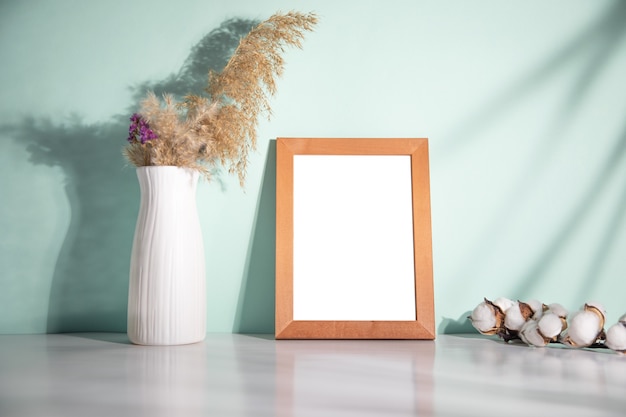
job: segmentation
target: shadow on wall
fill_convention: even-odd
[[[468,318],[472,311],[466,311],[457,320],[447,317],[443,317],[437,331],[438,334],[459,334],[476,333],[476,331],[472,325]]]
[[[581,69],[576,82],[572,86],[560,116],[563,121],[576,117],[575,112],[581,104],[592,86],[601,75],[602,71],[611,59],[619,56],[619,49],[626,38],[626,2],[617,0],[613,2],[592,26],[573,41],[568,44],[543,67],[534,73],[529,81],[542,82],[549,82],[551,75],[564,68],[569,61],[581,59]],[[622,131],[605,154],[604,160],[589,185],[563,221],[562,225],[549,241],[542,253],[522,276],[514,293],[520,298],[533,298],[533,290],[546,275],[553,262],[558,259],[567,244],[581,229],[585,219],[589,218],[614,177],[619,178],[620,167],[626,162],[626,124],[623,124]],[[620,225],[626,220],[626,182],[622,182],[622,192],[618,201],[605,221],[600,241],[595,245],[596,249],[589,257],[580,287],[576,293],[576,298],[583,302],[594,287],[613,284],[605,282],[598,282],[597,277],[605,263],[611,246],[619,236]],[[535,171],[545,167],[549,154],[544,147],[542,157],[536,165]],[[549,150],[556,152],[556,141],[553,141]],[[613,277],[616,285],[622,277]],[[567,139],[563,135],[557,139],[562,140]]]
[[[479,107],[463,121],[457,124],[455,129],[447,135],[452,139],[446,152],[452,154],[472,145],[471,141],[464,140],[469,136],[489,125],[490,121],[498,118],[504,113],[508,112],[524,99],[544,86],[552,83],[568,70],[571,65],[578,61],[581,66],[575,81],[570,84],[570,89],[560,115],[561,120],[569,120],[573,113],[582,102],[591,87],[601,74],[608,62],[619,55],[620,43],[626,39],[626,2],[614,0],[598,18],[587,28],[569,41],[535,68],[529,71],[520,79],[512,82],[499,94],[492,98],[483,106]]]
[[[276,195],[276,140],[270,140],[266,160],[263,178],[257,204],[257,209],[251,234],[248,253],[233,328],[234,333],[274,333],[275,325],[275,291]]]
[[[57,124],[45,119],[28,118],[15,125],[1,127],[10,137],[26,146],[31,155],[31,163],[62,167],[66,178],[65,188],[71,209],[70,225],[56,264],[51,287],[47,328],[48,333],[83,331],[126,331],[127,297],[131,247],[139,204],[139,190],[134,169],[125,168],[121,150],[128,133],[128,116],[114,116],[110,121],[91,125],[83,124],[77,116],[65,124]],[[166,91],[176,95],[204,91],[208,69],[222,70],[242,37],[258,22],[241,19],[229,19],[204,37],[191,51],[180,71],[161,81],[143,83],[133,88],[135,102],[128,114],[133,112],[147,89],[159,94]]]
[[[578,77],[571,87],[557,121],[565,123],[571,118],[608,62],[617,55],[617,51],[626,36],[626,1],[615,1],[608,6],[605,12],[588,28],[563,46],[559,51],[545,60],[540,66],[529,72],[469,118],[467,122],[460,124],[460,132],[474,132],[484,127],[498,114],[511,110],[525,96],[560,77],[560,72],[565,71],[571,63],[578,60],[581,64]],[[271,142],[267,157],[263,180],[258,203],[233,331],[243,333],[257,332],[274,333],[275,220],[275,142]],[[519,280],[519,285],[513,292],[518,298],[533,298],[532,291],[545,274],[552,262],[556,261],[569,240],[593,209],[594,203],[617,173],[626,156],[626,129],[608,152],[605,163],[566,220],[545,249]],[[618,226],[626,219],[626,185],[621,197],[606,225],[603,238],[592,258],[583,284],[577,295],[582,299],[594,284],[594,271],[600,270],[608,252],[604,249],[609,247],[617,237]],[[476,332],[467,318],[469,310],[457,319],[444,317],[438,328],[439,334],[470,333]],[[545,143],[536,156],[533,171],[538,172],[547,167],[551,160],[550,156],[558,150],[557,144],[566,138],[562,135]],[[504,204],[487,235],[502,227],[510,218],[510,214],[519,200],[511,199]],[[528,192],[528,179],[524,178],[514,188],[518,197]],[[465,146],[471,146],[470,142],[451,142],[448,152],[453,153]],[[468,134],[451,134],[450,137],[465,138]],[[472,259],[480,259],[478,252]],[[483,251],[482,245],[475,246]],[[549,136],[555,138],[554,131]]]
[[[569,120],[579,117],[577,113],[594,84],[599,79],[610,60],[618,57],[623,43],[626,39],[626,1],[614,0],[590,26],[568,42],[540,65],[515,82],[461,123],[448,136],[452,138],[479,137],[472,134],[489,125],[489,121],[514,109],[515,105],[529,95],[562,76],[574,64],[578,63],[578,73],[565,98],[546,140],[533,156],[533,166],[528,171],[538,178],[540,172],[546,170],[559,149],[558,145],[568,138],[562,133],[557,131],[556,124],[567,125]],[[519,284],[512,291],[513,297],[522,299],[535,298],[534,292],[539,283],[546,278],[550,268],[557,260],[562,259],[562,253],[570,240],[580,232],[585,219],[589,218],[613,178],[618,178],[620,169],[626,161],[626,124],[616,139],[611,149],[607,149],[604,162],[597,171],[589,186],[585,189],[560,226],[549,239],[541,253],[515,281]],[[599,283],[596,278],[606,261],[609,253],[606,249],[619,237],[619,227],[626,219],[626,182],[622,194],[605,224],[601,240],[596,246],[596,251],[590,255],[582,284],[575,297],[583,301],[594,286],[607,285],[607,282]],[[505,199],[497,214],[493,216],[490,227],[484,231],[483,236],[491,236],[510,222],[511,214],[515,212],[518,202],[526,198],[533,189],[533,181],[526,175],[510,188],[515,198]],[[450,141],[446,153],[452,154],[472,145],[471,141],[457,140]],[[486,249],[486,245],[476,244],[474,253],[469,254],[468,259],[479,260]],[[476,266],[466,264],[461,266],[467,275]],[[622,278],[614,277],[615,282]]]

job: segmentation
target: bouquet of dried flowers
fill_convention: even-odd
[[[286,46],[300,47],[306,31],[312,31],[317,22],[317,16],[313,13],[290,12],[285,14],[278,13],[256,26],[244,37],[221,73],[209,72],[208,83],[203,95],[190,93],[178,102],[173,95],[165,94],[160,98],[149,91],[141,104],[140,110],[130,118],[128,143],[123,152],[128,161],[137,167],[160,165],[179,166],[198,170],[210,179],[211,169],[218,165],[227,166],[230,173],[236,173],[242,186],[245,181],[249,152],[256,149],[258,117],[262,114],[272,115],[268,97],[275,95],[277,89],[276,78],[282,75],[284,68],[284,60],[282,56]]]
[[[578,348],[609,348],[618,353],[626,354],[626,313],[606,331],[604,330],[606,311],[602,304],[595,302],[588,302],[568,319],[568,311],[562,305],[555,303],[547,305],[536,300],[531,300],[527,302],[515,301],[501,296],[493,301],[486,299],[477,305],[468,317],[472,324],[482,335],[496,335],[506,342],[519,340],[531,346],[544,347],[551,343],[559,343],[569,347]]]

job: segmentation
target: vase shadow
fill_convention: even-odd
[[[70,209],[69,227],[58,256],[52,278],[47,319],[47,332],[126,332],[128,282],[132,242],[139,205],[139,188],[134,168],[125,165],[121,151],[128,133],[128,116],[117,115],[104,122],[89,124],[78,116],[72,116],[64,124],[44,118],[29,117],[10,125],[0,126],[1,130],[28,150],[31,164],[61,167],[64,177],[64,186]],[[129,116],[136,110],[140,99],[148,89],[160,94],[167,91],[177,96],[204,90],[208,69],[219,71],[224,67],[243,36],[255,25],[256,21],[235,18],[227,20],[192,47],[189,55],[179,71],[160,81],[147,81],[131,88],[134,98],[127,112]],[[216,172],[213,179],[223,187],[220,173]]]
[[[72,336],[81,338],[86,339],[115,344],[126,345],[133,345],[128,336],[124,333],[114,332],[116,333],[108,332],[87,332],[85,333],[71,333]]]
[[[47,316],[46,331],[50,333],[86,331],[125,331],[126,302],[124,298],[127,292],[129,256],[138,204],[137,199],[138,188],[133,169],[125,169],[123,160],[120,156],[121,147],[111,146],[111,138],[124,137],[127,130],[125,117],[116,116],[106,123],[86,124],[76,115],[64,123],[55,123],[47,119],[28,118],[13,126],[2,126],[11,138],[24,145],[28,151],[30,162],[35,165],[57,166],[62,169],[65,194],[69,204],[70,213],[68,229],[60,249],[52,275]]]

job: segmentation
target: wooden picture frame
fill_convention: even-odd
[[[276,204],[276,310],[275,339],[435,339],[428,140],[423,138],[278,138],[276,147],[277,157]]]

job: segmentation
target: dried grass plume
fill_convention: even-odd
[[[249,153],[256,149],[258,120],[261,115],[272,116],[269,98],[275,94],[277,89],[276,79],[283,74],[285,63],[282,55],[288,46],[302,47],[305,32],[313,30],[319,18],[313,13],[305,14],[293,11],[284,14],[278,13],[256,26],[244,37],[221,73],[209,72],[207,89],[201,94],[189,93],[180,103],[170,94],[160,98],[150,91],[141,104],[138,114],[133,115],[129,132],[129,143],[123,151],[125,156],[134,166],[171,165],[197,169],[210,179],[211,169],[218,165],[227,167],[230,173],[237,174],[241,185],[245,182]]]

